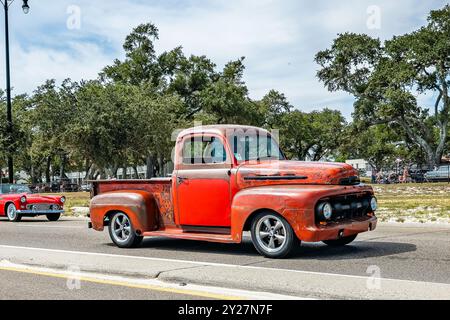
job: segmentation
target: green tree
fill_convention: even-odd
[[[205,113],[214,114],[218,123],[253,124],[258,122],[260,112],[257,104],[248,97],[248,90],[242,78],[245,67],[243,63],[244,59],[243,57],[237,60],[229,62],[218,76],[217,80],[211,84],[201,92],[201,104]]]
[[[265,127],[270,128],[277,128],[283,125],[283,117],[287,114],[291,112],[294,108],[288,101],[284,94],[274,90],[270,90],[263,98],[259,103],[259,106],[262,118],[259,122],[259,124]]]
[[[398,137],[394,130],[387,125],[382,125],[370,127],[364,130],[360,130],[354,126],[350,126],[346,128],[339,151],[344,161],[348,159],[364,159],[374,168],[378,171],[392,165],[397,157],[396,149],[399,142]]]
[[[296,110],[284,114],[280,128],[280,137],[281,145],[289,157],[304,160],[309,159],[313,161],[325,160],[333,155],[341,143],[341,137],[346,125],[345,119],[340,112],[328,109],[320,111],[314,111],[310,113],[306,113]]]
[[[446,5],[443,9],[430,12],[428,24],[414,32],[388,40],[382,45],[380,41],[367,36],[349,33],[339,35],[330,49],[319,52],[316,56],[316,61],[321,67],[318,73],[319,79],[332,91],[343,90],[356,97],[354,118],[356,122],[362,122],[367,125],[396,124],[407,138],[418,144],[426,154],[428,164],[432,166],[440,163],[447,139],[450,111],[449,81],[450,73],[450,5]],[[415,96],[425,93],[435,93],[437,97],[432,106],[420,106]]]

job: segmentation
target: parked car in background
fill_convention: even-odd
[[[425,174],[427,171],[428,170],[415,169],[411,169],[409,172],[412,182],[417,183],[421,183],[425,182]]]
[[[445,181],[449,181],[450,179],[450,166],[440,166],[435,170],[426,172],[424,176],[424,177],[427,181],[434,182]]]
[[[91,183],[83,183],[80,187],[80,191],[89,192],[91,191],[92,185]]]
[[[76,192],[80,191],[80,188],[78,184],[70,183],[64,183],[60,188],[60,192]]]
[[[78,184],[74,183],[72,183],[69,179],[65,179],[61,180],[59,179],[52,182],[50,188],[52,193],[53,192],[62,192],[60,193],[69,192],[76,192],[80,191],[80,188]]]
[[[6,216],[10,222],[19,222],[24,217],[46,216],[49,221],[58,221],[64,210],[65,196],[51,196],[35,194],[32,194],[31,190],[27,185],[7,184],[0,184],[0,216]]]

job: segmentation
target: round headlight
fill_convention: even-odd
[[[321,219],[330,220],[332,216],[333,210],[331,203],[325,202],[318,206],[318,213]]]
[[[378,209],[378,205],[377,200],[374,196],[371,200],[371,203],[370,203],[372,211],[376,211]]]
[[[330,203],[325,203],[323,207],[323,214],[324,218],[328,220],[331,219],[333,211],[332,207]]]
[[[20,199],[21,203],[26,203],[26,197],[24,196],[23,195]]]
[[[63,195],[60,200],[62,202],[60,203],[65,203],[66,199]]]

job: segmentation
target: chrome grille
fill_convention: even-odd
[[[58,210],[59,208],[59,206],[55,204],[31,204],[27,206],[28,211],[29,210],[37,211],[41,211]]]
[[[369,193],[365,193],[361,194],[350,194],[339,196],[332,197],[327,199],[323,199],[319,202],[327,201],[332,205],[333,211],[332,218],[327,222],[339,222],[345,220],[349,220],[367,217],[368,214],[372,212],[370,205],[370,201],[373,195]],[[316,218],[317,223],[321,221],[320,219]]]

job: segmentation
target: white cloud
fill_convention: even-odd
[[[131,29],[141,23],[152,21],[160,28],[160,40],[157,45],[158,50],[169,50],[179,45],[183,46],[187,54],[206,55],[221,66],[228,61],[246,55],[247,70],[245,76],[252,98],[259,98],[272,88],[284,92],[294,105],[306,110],[328,106],[342,110],[348,116],[352,111],[352,101],[346,93],[329,93],[315,77],[317,67],[313,61],[314,55],[320,50],[327,48],[338,33],[349,31],[354,32],[364,32],[383,39],[413,30],[423,24],[430,9],[441,8],[447,1],[437,0],[422,2],[410,0],[391,1],[387,0],[345,0],[341,1],[323,0],[310,1],[282,0],[219,0],[211,1],[189,0],[143,1],[134,0],[110,1],[64,0],[58,1],[43,0],[30,3],[32,11],[29,16],[22,15],[18,5],[12,16],[12,34],[13,80],[16,93],[31,90],[48,78],[62,79],[70,77],[76,80],[94,78],[104,65],[110,64],[113,59],[123,57],[122,42]],[[68,5],[78,5],[81,10],[81,30],[70,30],[66,29],[67,9]],[[381,12],[381,30],[367,30],[367,7],[371,5],[379,5]],[[0,77],[5,77],[1,67]]]
[[[30,47],[25,50],[21,47],[14,46],[12,49],[15,53],[15,58],[12,64],[12,70],[17,70],[12,75],[13,86],[15,87],[14,93],[31,92],[39,85],[43,83],[48,79],[53,78],[61,81],[69,77],[77,81],[84,79],[92,79],[96,78],[99,71],[104,67],[107,57],[103,55],[101,50],[96,44],[71,42],[67,44],[69,50],[61,51],[49,48]]]

